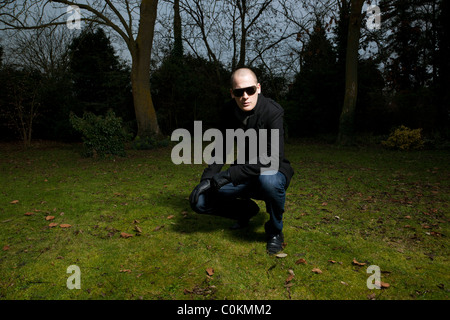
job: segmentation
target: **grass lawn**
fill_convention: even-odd
[[[286,153],[296,172],[287,193],[285,219],[285,258],[265,254],[264,223],[268,217],[263,202],[259,202],[261,210],[246,230],[232,231],[228,229],[232,222],[223,218],[199,215],[190,210],[187,198],[203,172],[204,165],[174,165],[170,160],[171,147],[147,152],[130,150],[127,157],[111,159],[86,159],[79,156],[80,146],[45,143],[25,151],[12,144],[0,144],[0,299],[313,299],[419,299],[448,299],[450,287],[449,241],[450,153],[446,151],[395,152],[379,148],[352,149],[302,142],[292,142],[286,146]],[[367,280],[372,274],[366,271],[371,264],[379,267],[384,288],[379,290],[367,288]],[[81,289],[68,290],[66,283],[71,274],[66,271],[71,264],[80,267]]]

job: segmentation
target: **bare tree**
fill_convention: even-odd
[[[77,6],[82,12],[81,21],[92,23],[108,27],[123,39],[130,53],[132,61],[131,77],[133,96],[139,136],[157,135],[161,134],[151,96],[150,87],[150,62],[156,17],[157,13],[158,0],[109,0],[101,1],[95,0],[87,1],[52,0],[42,1],[36,0],[22,1],[4,0],[0,5],[0,29],[4,30],[13,29],[34,29],[67,24],[67,6]]]
[[[68,66],[68,58],[67,47],[73,38],[73,34],[69,30],[65,28],[50,27],[48,28],[35,29],[24,32],[15,32],[14,41],[9,44],[7,52],[8,64],[17,65],[29,70],[34,69],[39,70],[44,77],[51,78],[57,78],[67,70]]]
[[[295,5],[295,0],[225,0],[217,1],[195,0],[180,0],[180,8],[183,15],[183,28],[184,40],[189,50],[198,56],[205,56],[212,62],[224,65],[232,69],[246,65],[264,65],[271,66],[277,62],[279,69],[292,69],[290,62],[293,58],[291,49],[287,44],[287,40],[296,38],[299,30],[292,22],[284,17],[280,7],[282,3],[289,2]],[[173,3],[173,0],[165,0],[166,3]]]
[[[8,79],[5,83],[5,87],[7,100],[4,112],[1,116],[7,121],[8,126],[17,131],[26,149],[31,145],[32,134],[34,121],[38,115],[40,104],[39,100],[42,87],[42,79],[40,74],[34,69],[25,69],[20,71],[5,67],[2,76]]]

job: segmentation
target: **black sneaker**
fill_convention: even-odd
[[[282,232],[278,233],[280,234],[269,236],[269,237],[266,248],[268,253],[271,254],[275,254],[279,252],[283,249],[284,236]]]

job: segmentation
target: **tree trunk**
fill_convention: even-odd
[[[346,58],[345,93],[344,101],[340,119],[337,143],[340,145],[351,145],[354,141],[354,124],[355,110],[357,98],[358,82],[357,72],[360,31],[362,16],[361,12],[364,0],[351,0],[351,6],[350,19],[348,29],[348,34]]]
[[[240,49],[239,60],[237,64],[237,68],[240,68],[245,66],[246,51],[247,31],[246,27],[245,26],[245,22],[247,10],[247,5],[246,0],[242,0],[242,3],[238,3],[240,11],[241,27],[241,34]]]
[[[173,53],[176,58],[178,58],[183,57],[183,53],[182,32],[182,27],[180,11],[179,0],[175,0],[174,3],[174,46]]]
[[[162,135],[158,125],[156,112],[152,101],[150,87],[150,63],[155,22],[156,18],[158,0],[143,0],[140,9],[140,20],[137,38],[130,48],[132,59],[131,79],[134,105],[136,115],[138,131],[137,136],[144,137],[151,135]]]

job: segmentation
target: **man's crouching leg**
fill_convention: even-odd
[[[266,222],[265,226],[265,230],[268,241],[267,242],[267,250],[269,254],[274,254],[282,250],[282,245],[284,241],[284,236],[282,231],[283,227],[283,218],[285,199],[286,192],[285,188],[286,182],[286,177],[280,172],[272,173],[262,174],[259,177],[259,181],[263,198],[266,204],[266,209],[270,216],[269,221]]]

